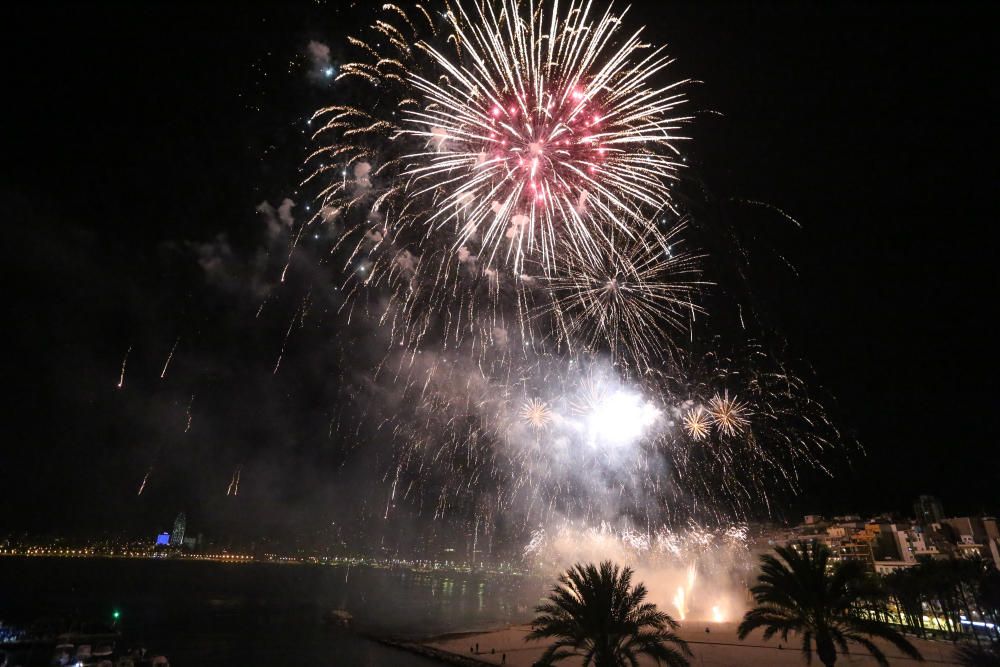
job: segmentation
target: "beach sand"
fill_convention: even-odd
[[[790,637],[791,646],[777,639],[765,642],[758,631],[742,643],[736,638],[736,623],[690,623],[682,626],[679,633],[683,639],[687,640],[694,655],[690,660],[692,667],[774,667],[790,666],[800,667],[806,663],[794,640]],[[462,656],[471,657],[488,664],[501,665],[502,657],[506,653],[506,665],[513,667],[530,667],[541,655],[545,647],[545,643],[524,641],[528,625],[511,627],[475,634],[471,633],[428,640],[427,645]],[[956,665],[952,644],[911,639],[925,659],[924,664],[902,656],[899,650],[882,642],[876,642],[888,657],[892,667],[912,667],[918,665]],[[878,665],[860,646],[852,646],[850,655],[840,655],[836,664],[868,667]],[[567,660],[557,664],[569,666],[581,665],[582,661]],[[643,660],[641,665],[656,665],[654,660]],[[478,643],[479,653],[469,652]],[[813,665],[820,665],[814,654]]]

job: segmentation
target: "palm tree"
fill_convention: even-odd
[[[896,570],[885,577],[884,582],[888,591],[896,601],[896,605],[900,619],[922,636],[926,638],[926,631],[923,620],[924,612],[923,606],[924,590],[921,579],[921,572],[918,565],[910,568]]]
[[[608,560],[598,566],[577,564],[561,575],[546,601],[535,608],[536,616],[526,640],[557,639],[547,649],[538,664],[549,665],[572,656],[582,656],[586,667],[637,667],[639,655],[646,655],[669,667],[686,667],[690,664],[684,655],[692,655],[687,644],[674,633],[679,625],[668,615],[658,610],[655,604],[644,602],[648,592],[643,584],[631,585],[633,571],[627,567],[620,569]]]
[[[891,643],[908,656],[918,660],[923,659],[915,647],[891,626],[868,617],[862,609],[876,594],[859,562],[847,561],[829,567],[830,551],[817,541],[776,548],[779,559],[771,555],[761,556],[762,572],[751,591],[758,606],[746,613],[738,629],[738,636],[742,640],[754,630],[763,627],[765,641],[778,633],[785,642],[790,633],[801,636],[803,654],[808,664],[811,660],[814,649],[820,661],[827,667],[835,665],[838,651],[847,652],[849,641],[861,645],[884,667],[890,663],[872,639],[881,638]]]
[[[996,568],[988,567],[983,574],[978,586],[979,604],[985,615],[991,618],[994,625],[995,641],[1000,643],[1000,572]]]

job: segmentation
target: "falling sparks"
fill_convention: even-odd
[[[137,496],[141,496],[146,487],[149,477],[153,470],[152,465],[147,471],[144,476],[139,487],[138,491]]]
[[[669,251],[655,239],[638,239],[622,245],[608,244],[595,251],[596,258],[581,258],[569,253],[559,258],[560,270],[546,280],[551,299],[540,310],[552,312],[566,341],[578,340],[593,348],[604,344],[614,359],[621,359],[644,369],[661,361],[661,352],[672,345],[671,332],[684,332],[687,328],[687,318],[703,310],[693,300],[700,283],[697,263],[699,256],[673,248]],[[678,236],[685,227],[678,224],[665,240]]]
[[[130,345],[122,361],[120,372],[120,377],[118,382],[116,386],[118,389],[122,389],[124,385],[124,381],[127,361],[130,353],[133,347]]]
[[[272,374],[276,375],[280,367],[288,341],[298,317],[298,311],[296,314],[291,320],[282,342],[281,348],[275,363]]]
[[[185,433],[189,432],[192,424],[192,408],[195,397],[195,394],[192,394],[187,406],[186,415],[186,422],[184,432]]]
[[[169,353],[161,372],[160,378],[163,379],[165,378],[168,368],[178,344],[181,337],[178,337],[172,347]]]
[[[237,465],[234,471],[226,493],[227,496],[238,496],[241,471],[243,465]]]

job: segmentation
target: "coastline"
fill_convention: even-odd
[[[366,639],[387,647],[406,652],[444,664],[460,667],[484,667],[494,664],[477,658],[463,655],[437,648],[424,643],[370,635],[361,635]]]
[[[441,664],[463,667],[479,667],[501,665],[513,667],[531,667],[540,657],[546,645],[542,642],[525,642],[524,638],[530,628],[525,624],[505,626],[479,632],[471,631],[449,633],[418,640],[405,640],[388,637],[368,636],[372,641],[437,661]],[[775,638],[765,642],[759,634],[742,642],[736,639],[736,623],[699,623],[691,622],[680,628],[679,635],[688,642],[693,654],[690,659],[693,667],[728,667],[735,665],[750,667],[792,667],[804,664],[797,642],[787,646]],[[894,667],[915,667],[919,665],[960,665],[954,655],[954,645],[949,642],[911,639],[923,655],[925,661],[919,662],[903,656],[893,647],[877,641]],[[877,665],[877,661],[859,647],[853,647],[849,653],[841,655],[840,664],[868,667]],[[640,659],[640,665],[652,666],[656,661]],[[580,664],[579,660],[568,660],[561,663],[568,666]]]

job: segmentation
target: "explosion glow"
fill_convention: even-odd
[[[650,599],[667,610],[678,620],[696,619],[723,622],[736,611],[743,609],[745,601],[744,582],[749,579],[753,570],[753,561],[747,543],[747,529],[742,526],[732,526],[723,530],[711,530],[692,522],[675,531],[662,528],[650,534],[628,530],[616,531],[606,524],[596,527],[584,528],[565,521],[551,531],[537,530],[525,550],[526,557],[542,569],[557,571],[569,563],[609,558],[633,567],[650,590]]]
[[[633,443],[639,439],[650,426],[654,424],[661,413],[657,408],[637,395],[620,391],[616,391],[599,404],[595,408],[587,417],[588,434],[593,442],[607,443],[618,446]]]

